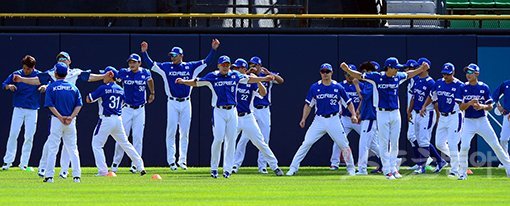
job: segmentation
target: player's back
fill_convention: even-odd
[[[120,116],[122,112],[122,106],[124,99],[124,89],[115,83],[112,82],[101,86],[99,90],[103,92],[99,100],[99,115],[109,116],[113,115],[117,115]]]
[[[63,116],[67,116],[71,115],[73,111],[76,106],[82,106],[82,101],[80,93],[78,89],[75,85],[63,80],[57,80],[57,81],[50,83],[46,91],[46,95],[45,106],[50,107],[55,107],[59,113]]]

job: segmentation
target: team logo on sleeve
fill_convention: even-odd
[[[334,89],[334,92],[338,92],[338,89]]]
[[[191,68],[189,66],[185,66],[185,70],[186,68],[187,70]]]
[[[144,79],[145,77],[145,75],[143,75],[140,77]]]
[[[394,81],[398,81],[398,78],[394,78]]]
[[[452,88],[452,91],[455,92],[456,90],[456,88]]]
[[[483,94],[486,92],[484,90],[480,90],[480,93]]]
[[[232,75],[231,78],[234,79],[235,79],[236,75]]]

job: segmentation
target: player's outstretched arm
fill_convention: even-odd
[[[427,64],[429,63],[423,62],[418,69],[412,70],[410,70],[406,72],[407,74],[407,79],[413,78],[414,76],[418,75],[424,71],[425,71],[429,70],[430,66]]]
[[[340,66],[343,71],[347,73],[351,76],[356,79],[363,79],[362,76],[362,74],[360,72],[353,70],[350,69],[348,65],[344,62],[342,62]]]
[[[21,82],[26,84],[33,85],[38,86],[36,85],[41,85],[41,83],[38,77],[22,77],[18,75],[14,75],[13,77],[13,81],[16,82]]]
[[[278,74],[270,72],[267,68],[263,67],[261,67],[261,72],[266,75],[273,75],[274,77],[274,81],[279,84],[283,84],[284,83],[284,79]]]
[[[312,108],[307,104],[305,103],[303,108],[303,112],[301,120],[299,124],[301,128],[304,128],[306,123],[306,120],[310,113]]]
[[[264,81],[272,81],[274,80],[274,76],[272,75],[268,75],[264,77],[251,76],[247,77],[249,78],[248,83],[256,83]]]
[[[264,97],[267,93],[267,90],[265,86],[260,82],[257,83],[258,88],[258,92],[260,96]]]
[[[176,84],[182,84],[193,87],[197,87],[197,79],[187,80],[185,80],[181,78],[177,78],[175,81]]]
[[[105,74],[96,74],[90,73],[90,75],[88,81],[89,82],[94,82],[103,80],[105,76]]]

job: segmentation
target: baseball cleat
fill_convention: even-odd
[[[501,163],[500,165],[499,163],[498,168],[504,168],[504,167]]]
[[[45,170],[43,169],[38,169],[38,175],[39,177],[44,178],[45,172]]]
[[[137,169],[136,166],[133,165],[132,167],[131,165],[130,172],[134,174],[137,173]]]
[[[67,172],[63,171],[65,172],[61,172],[59,175],[60,178],[65,179],[69,176],[68,175]]]
[[[394,171],[396,172],[393,172],[393,176],[397,179],[403,178],[402,177],[402,176],[398,171]]]
[[[286,174],[286,176],[294,176],[296,173],[296,171],[289,170]]]
[[[427,171],[426,170],[425,166],[419,166],[414,172],[413,170],[413,174],[423,174]]]
[[[276,168],[274,171],[275,175],[278,176],[283,176],[284,175],[283,171],[279,168]]]
[[[267,169],[263,168],[261,169],[259,169],[259,173],[264,174],[268,174]]]
[[[458,180],[467,180],[467,175],[465,174],[461,175],[458,177]]]
[[[95,176],[97,177],[106,176],[109,174],[107,173],[97,173]]]
[[[211,170],[211,174],[210,172],[212,178],[218,178],[218,171],[216,170]]]
[[[47,177],[45,178],[44,178],[43,182],[48,183],[53,183],[54,182],[53,177]]]
[[[145,176],[143,175],[147,174],[146,170],[141,170],[140,172],[140,176]]]
[[[436,170],[435,168],[434,173],[440,173],[444,167],[445,167],[449,164],[444,160],[443,160],[436,166]]]
[[[170,170],[172,171],[176,171],[178,167],[177,166],[175,163],[173,163],[168,166],[170,166]]]
[[[13,165],[10,163],[4,163],[2,167],[2,170],[7,170]]]
[[[418,169],[419,165],[417,164],[413,165],[415,166],[409,167],[409,170],[414,170]]]
[[[397,158],[396,163],[396,169],[399,170],[402,162],[402,158]]]
[[[238,167],[237,166],[233,166],[232,174],[233,173],[234,174],[238,173]]]
[[[391,180],[395,180],[395,178],[392,173],[389,173],[385,175],[386,179]]]
[[[21,165],[19,166],[22,171],[26,171],[28,167],[27,165]]]
[[[334,171],[339,169],[339,167],[335,165],[331,165],[330,168],[330,170]]]
[[[187,166],[186,163],[182,163],[178,164],[183,170],[187,170]]]
[[[347,172],[348,175],[351,176],[355,176],[356,174],[355,170],[353,169],[348,169]]]
[[[224,179],[225,178],[228,178],[232,175],[227,171],[226,170],[223,174]]]
[[[431,164],[433,160],[431,157],[428,157],[426,161],[426,164],[425,165],[427,166]]]
[[[73,182],[78,183],[82,182],[81,181],[81,178],[79,177],[73,177]]]
[[[364,175],[368,175],[368,173],[366,169],[367,168],[358,170],[358,172],[356,172],[356,175],[361,175],[359,176]]]
[[[382,174],[383,172],[382,173],[382,169],[383,168],[379,167],[378,168],[371,171],[370,173],[373,174]]]
[[[451,172],[448,174],[448,178],[458,178],[458,175],[455,173]]]
[[[115,173],[118,171],[118,166],[120,166],[116,163],[113,163],[111,167],[111,171]]]

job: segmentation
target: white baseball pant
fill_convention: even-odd
[[[19,135],[21,128],[23,124],[25,125],[24,140],[22,148],[21,156],[20,161],[20,166],[28,166],[31,152],[33,144],[33,138],[36,131],[37,122],[38,110],[28,109],[18,107],[14,107],[12,115],[10,130],[8,139],[6,147],[6,152],[4,158],[4,163],[13,163],[17,152],[17,145],[18,147],[17,139]]]
[[[450,158],[450,163],[451,167],[450,172],[453,173],[458,174],[459,170],[459,152],[458,147],[460,140],[460,133],[462,126],[462,113],[458,111],[454,114],[450,114],[446,116],[441,115],[439,118],[438,125],[436,131],[436,146],[442,153],[447,154]]]
[[[383,170],[384,174],[386,174],[397,171],[397,159],[399,150],[398,146],[401,126],[401,119],[400,114],[398,109],[391,111],[377,111],[377,122],[378,128],[379,148],[381,161],[383,166]]]
[[[176,159],[175,155],[176,153],[176,133],[178,125],[179,127],[179,153],[178,164],[187,163],[187,154],[189,138],[189,133],[191,121],[191,115],[192,111],[191,106],[191,101],[189,100],[184,101],[180,102],[168,99],[167,104],[167,120],[166,139],[167,157],[167,161],[169,165],[175,163]]]
[[[235,107],[228,110],[227,109],[213,108],[213,134],[214,138],[211,147],[211,170],[218,170],[220,160],[222,143],[224,142],[223,159],[223,171],[231,173],[233,167],[235,152],[236,134],[238,122],[237,112]]]
[[[420,116],[418,113],[418,115],[413,111],[411,112],[412,122],[407,121],[408,123],[407,138],[409,142],[410,142],[412,147],[419,147],[418,145],[414,145],[414,143],[417,139],[416,135],[415,130],[416,125],[414,123],[416,120],[416,116]]]
[[[106,175],[108,172],[108,167],[106,163],[105,156],[103,148],[107,140],[110,134],[120,146],[127,154],[139,171],[144,170],[144,166],[143,161],[141,157],[137,152],[131,143],[129,142],[122,124],[122,117],[115,115],[109,117],[101,116],[95,128],[92,140],[92,148],[95,160],[99,175]]]
[[[67,152],[70,157],[71,161],[72,169],[72,173],[73,177],[81,177],[81,172],[79,154],[77,144],[76,119],[74,119],[69,125],[65,125],[60,122],[57,117],[51,116],[51,123],[50,134],[47,141],[47,148],[48,150],[45,177],[54,177],[54,170],[56,159],[56,157],[61,140],[65,146],[66,150],[62,152]]]
[[[507,154],[508,154],[508,145],[510,138],[510,123],[508,119],[510,114],[506,114],[508,115],[503,115],[503,122],[502,129],[500,135],[500,142],[502,147]]]
[[[460,165],[459,172],[461,175],[465,175],[468,168],[468,155],[472,138],[476,134],[480,135],[488,144],[492,149],[495,153],[500,162],[503,164],[508,172],[510,169],[510,159],[507,153],[503,149],[499,143],[496,135],[489,121],[486,116],[485,117],[475,118],[464,118],[464,121],[461,132],[461,146],[459,158],[460,160]]]
[[[254,108],[254,115],[261,132],[264,138],[264,142],[268,145],[269,145],[270,138],[271,122],[271,116],[270,107],[265,107],[267,108],[258,109]],[[257,159],[259,171],[261,169],[265,169],[267,166],[267,161],[265,161],[264,156],[260,150],[258,154],[258,161]]]
[[[337,115],[327,118],[319,116],[315,116],[314,120],[308,129],[305,135],[304,140],[302,144],[297,151],[291,163],[289,171],[297,172],[301,162],[305,157],[308,152],[314,143],[327,134],[332,138],[334,142],[340,146],[342,154],[346,163],[347,170],[354,172],[355,167],[351,149],[350,149],[348,141],[339,117]]]
[[[145,121],[145,107],[140,107],[142,108],[135,109],[128,107],[123,107],[122,112],[123,126],[128,137],[132,130],[132,139],[133,145],[136,150],[141,157],[142,155],[142,150],[144,133]],[[118,142],[115,145],[115,150],[114,154],[113,163],[120,164],[122,160],[124,155],[124,151]],[[130,165],[135,166],[135,164],[133,163]]]
[[[430,145],[430,143],[432,132],[433,127],[436,119],[434,110],[427,110],[424,116],[422,116],[418,113],[414,111],[413,112],[415,115],[414,122],[415,120],[414,127],[417,142],[419,147],[424,147],[428,148]]]
[[[377,121],[375,120],[362,120],[361,123],[361,131],[359,143],[358,169],[359,170],[365,170],[367,167],[369,154],[369,150],[371,150],[375,155],[380,156],[379,149],[379,147],[377,139]]]
[[[340,119],[346,135],[347,137],[349,133],[354,130],[358,135],[361,134],[361,125],[359,124],[352,123],[352,122],[350,118],[351,117],[341,116]],[[340,147],[335,143],[333,143],[332,150],[332,152],[330,160],[332,166],[339,166],[340,162]]]
[[[251,141],[255,146],[263,155],[264,159],[268,162],[272,170],[278,169],[278,162],[274,154],[268,145],[264,141],[264,139],[259,127],[252,113],[251,113],[242,117],[238,117],[238,127],[236,137],[242,132],[241,137],[238,143],[236,148],[234,165],[239,168],[241,166],[245,156],[245,152],[248,141]]]
[[[65,145],[62,145],[61,149],[60,160],[60,165],[61,167],[60,172],[61,174],[68,171],[69,167],[71,163],[69,156],[69,155],[66,151],[68,150],[67,149]],[[43,148],[41,158],[39,164],[38,170],[41,171],[46,169],[47,158],[48,152],[48,139],[43,146]]]

